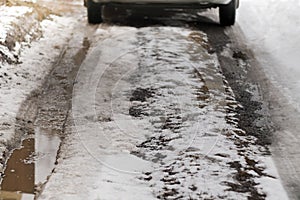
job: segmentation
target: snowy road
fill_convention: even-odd
[[[169,11],[164,18],[158,11],[159,16],[152,16],[146,21],[128,19],[109,13],[108,20],[131,26],[99,25],[93,37],[94,45],[78,72],[73,91],[72,120],[67,129],[72,134],[64,140],[55,170],[39,197],[41,199],[61,198],[66,199],[83,199],[87,196],[91,199],[189,199],[201,199],[205,198],[222,199],[246,199],[250,197],[256,199],[288,199],[282,187],[270,156],[263,156],[267,150],[256,143],[267,143],[264,132],[257,133],[257,138],[250,135],[260,127],[252,127],[252,123],[243,126],[248,130],[240,130],[239,110],[245,110],[238,103],[220,68],[248,67],[242,48],[230,44],[230,38],[224,32],[224,28],[218,26],[208,18],[202,18],[203,23],[195,23],[198,18],[196,14],[176,13]],[[251,120],[250,115],[256,111],[256,106],[243,120]],[[194,31],[193,28],[200,28],[204,31]],[[62,184],[65,190],[60,190]]]
[[[78,1],[60,2],[59,6],[53,1],[44,1],[42,4],[62,15],[47,19],[60,25],[51,29],[51,23],[42,30],[45,40],[54,41],[56,36],[63,41],[53,47],[51,43],[35,43],[32,48],[26,47],[23,55],[32,55],[20,57],[26,66],[33,56],[40,62],[30,62],[32,71],[27,69],[29,74],[33,76],[35,68],[44,67],[39,73],[43,80],[31,88],[32,92],[20,106],[21,99],[15,102],[15,109],[19,108],[16,122],[18,129],[5,128],[9,131],[16,131],[18,138],[34,139],[39,147],[46,142],[55,143],[55,137],[61,140],[52,173],[38,162],[44,157],[43,148],[37,147],[27,160],[34,164],[37,171],[30,174],[36,179],[29,191],[36,193],[36,199],[76,199],[208,199],[288,199],[273,160],[277,161],[279,172],[289,178],[282,177],[291,197],[297,192],[298,172],[292,157],[282,153],[287,149],[290,153],[297,148],[284,146],[292,139],[279,143],[274,143],[272,134],[274,115],[283,111],[274,109],[269,112],[270,106],[276,106],[278,102],[269,104],[262,91],[276,91],[267,87],[264,74],[260,67],[265,57],[254,55],[249,45],[256,51],[259,45],[248,37],[255,35],[246,19],[247,13],[242,6],[239,22],[246,24],[230,28],[220,27],[216,22],[216,13],[212,11],[207,12],[168,10],[169,11],[143,9],[127,11],[123,9],[105,8],[104,12],[106,23],[93,26],[86,24],[85,11]],[[4,175],[16,173],[16,168],[9,163]],[[284,163],[283,157],[290,162],[291,170],[287,170],[280,165]],[[54,49],[45,55],[39,51],[42,45],[44,49]],[[40,139],[41,133],[51,138],[44,141]],[[272,157],[267,146],[273,142]],[[4,186],[6,191],[0,194],[5,196],[10,187]],[[24,64],[14,64],[15,69]],[[146,19],[142,13],[149,13]],[[295,146],[298,140],[293,136]],[[287,113],[291,120],[294,116]],[[5,84],[14,84],[14,80]],[[43,179],[37,174],[43,174]]]
[[[100,26],[97,31],[105,38],[93,48],[79,69],[73,91],[72,117],[74,121],[70,129],[74,134],[69,136],[63,145],[58,164],[39,199],[49,199],[59,196],[65,199],[82,199],[87,196],[91,199],[198,199],[210,198],[217,199],[246,199],[250,197],[255,199],[274,198],[271,186],[283,192],[277,197],[282,199],[286,198],[278,180],[270,159],[255,143],[257,139],[244,133],[238,126],[239,120],[235,111],[240,105],[235,101],[235,97],[222,74],[217,56],[208,43],[206,33],[178,27],[155,27],[141,28],[112,26],[103,28]],[[60,190],[63,176],[64,191]]]
[[[274,141],[271,150],[274,156],[279,171],[291,198],[292,199],[300,199],[300,153],[299,149],[300,137],[300,127],[299,123],[300,115],[300,63],[300,50],[299,46],[300,42],[300,1],[296,0],[287,1],[283,0],[275,0],[263,1],[255,0],[247,1],[245,0],[240,10],[239,21],[239,25],[246,39],[246,43],[253,51],[263,74],[259,81],[265,85],[263,90],[264,98],[268,101],[274,123],[276,127],[276,131],[274,134]]]

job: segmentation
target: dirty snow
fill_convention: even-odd
[[[188,198],[197,199],[207,198],[220,199],[245,199],[252,194],[251,190],[258,192],[252,197],[267,197],[274,199],[271,193],[278,188],[282,191],[281,200],[286,198],[277,173],[271,162],[266,162],[262,152],[255,144],[255,138],[245,135],[244,131],[237,128],[238,121],[234,110],[240,105],[236,102],[232,92],[220,72],[218,60],[215,54],[209,54],[205,33],[188,31],[186,29],[165,27],[161,28],[153,27],[138,29],[126,27],[112,27],[107,30],[100,28],[97,32],[104,38],[90,53],[80,68],[74,89],[71,126],[66,130],[71,133],[62,146],[57,166],[39,199],[162,199]],[[243,192],[234,191],[241,183],[236,178],[240,173],[250,175],[246,180],[249,184]],[[266,181],[273,184],[258,184]]]
[[[245,36],[247,44],[253,51],[268,80],[262,80],[271,86],[264,95],[269,101],[273,119],[278,129],[274,133],[274,140],[271,149],[278,169],[291,199],[299,199],[300,187],[300,177],[299,179],[300,163],[299,144],[300,140],[299,133],[300,129],[299,125],[300,109],[300,70],[299,66],[300,62],[300,50],[299,46],[300,42],[300,0],[270,0],[266,1],[254,0],[244,0],[239,11],[239,15],[238,24]]]
[[[72,28],[76,22],[72,19],[53,16],[52,15],[51,20],[43,20],[40,25],[43,36],[39,41],[34,42],[28,47],[22,47],[22,54],[19,60],[20,64],[14,64],[0,63],[0,115],[1,133],[0,131],[1,155],[7,148],[12,148],[15,142],[20,140],[22,136],[18,135],[15,135],[16,117],[22,103],[33,90],[37,89],[42,84],[45,77],[50,71],[52,67],[52,60],[59,56],[63,47],[62,45],[71,36]],[[20,12],[16,12],[16,16],[21,15],[29,10],[12,7]],[[6,27],[1,24],[0,28]],[[2,12],[0,12],[1,18],[2,21]],[[13,10],[10,10],[10,14],[12,14]],[[59,31],[59,35],[55,34]]]
[[[300,60],[300,50],[299,46],[300,42],[300,0],[270,0],[266,1],[252,0],[244,0],[241,5],[238,17],[239,25],[241,28],[247,39],[248,44],[254,51],[257,57],[261,63],[270,79],[282,90],[284,95],[289,99],[291,104],[299,111],[300,109],[300,84],[299,80],[300,74],[300,70],[299,66]]]

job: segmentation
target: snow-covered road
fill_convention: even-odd
[[[291,100],[297,110],[300,109],[300,60],[300,50],[299,46],[300,42],[300,0],[270,0],[266,1],[252,0],[244,0],[239,12],[238,23],[246,37],[248,43],[265,69],[270,78],[280,87],[283,89],[283,92],[286,97]]]
[[[269,85],[265,92],[265,98],[270,104],[271,114],[277,129],[274,135],[274,141],[272,147],[273,156],[289,194],[292,199],[300,199],[300,153],[299,149],[300,139],[300,127],[299,123],[300,115],[300,18],[300,0],[270,0],[266,1],[256,0],[244,0],[239,11],[239,16],[238,23],[245,36],[247,45],[251,48],[266,76],[268,80],[259,80],[265,82]]]
[[[246,134],[238,126],[235,109],[240,106],[235,100],[234,95],[220,71],[217,54],[208,52],[210,48],[205,33],[182,28],[162,27],[135,28],[114,26],[107,29],[99,27],[97,34],[104,38],[89,54],[79,70],[73,92],[72,116],[75,123],[70,128],[71,135],[64,142],[58,163],[39,199],[53,199],[57,196],[64,199],[131,199],[203,199],[207,198],[218,199],[245,199],[249,198],[260,199],[287,199],[277,176],[270,156],[263,156],[262,147],[255,145],[257,139]]]
[[[47,182],[41,183],[36,175],[36,185],[31,188],[40,200],[123,199],[254,199],[284,200],[288,198],[274,164],[274,159],[291,198],[297,199],[299,191],[300,158],[298,152],[300,126],[298,124],[300,99],[299,68],[299,19],[297,12],[300,7],[299,1],[273,1],[243,0],[240,6],[237,27],[229,28],[220,27],[214,20],[217,15],[212,11],[205,12],[169,10],[162,13],[158,9],[147,18],[140,18],[142,14],[126,19],[117,13],[108,13],[107,18],[122,18],[118,24],[105,23],[93,26],[86,24],[85,13],[81,0],[59,1],[43,1],[44,6],[63,16],[52,16],[41,22],[37,21],[38,37],[23,36],[26,43],[17,43],[16,50],[7,48],[6,37],[13,24],[10,20],[0,21],[3,26],[0,33],[0,50],[6,61],[0,68],[1,80],[0,95],[1,132],[0,138],[3,142],[1,150],[6,151],[9,142],[16,146],[15,126],[7,126],[6,120],[18,127],[18,141],[29,136],[23,130],[30,127],[35,134],[30,136],[41,146],[45,141],[38,141],[40,127],[47,128],[46,135],[59,136],[62,140],[52,173],[44,168],[39,168],[39,149],[35,149],[30,159],[37,169],[48,175]],[[266,147],[270,130],[264,128],[264,118],[265,105],[269,105],[274,122],[278,125],[272,147],[273,159]],[[248,71],[260,68],[266,74],[265,79],[256,81],[267,82],[269,87],[262,87],[248,82]],[[13,14],[10,10],[32,11],[27,8],[2,6],[0,14],[18,21],[23,16],[21,12]],[[20,81],[18,77],[8,77],[4,74],[26,74],[31,78]],[[265,104],[255,95],[260,93],[264,94]],[[7,168],[12,175],[16,168]],[[254,67],[256,59],[260,65]],[[251,51],[244,48],[245,43]],[[234,43],[239,39],[242,44]],[[37,88],[32,95],[27,95]]]

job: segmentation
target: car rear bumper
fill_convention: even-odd
[[[173,5],[173,6],[177,4],[178,5],[193,5],[204,6],[208,7],[214,5],[224,5],[230,3],[231,0],[93,0],[94,2],[99,3],[103,3],[105,4],[109,3],[126,4],[138,4],[136,5],[142,4],[161,5]]]

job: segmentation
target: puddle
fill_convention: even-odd
[[[47,180],[47,178],[51,173],[54,167],[56,159],[57,153],[60,143],[60,139],[55,134],[48,131],[37,128],[35,130],[35,135],[30,138],[23,140],[21,148],[14,150],[11,155],[9,159],[5,170],[3,179],[1,185],[0,200],[33,200],[35,195],[35,185],[43,183]]]
[[[34,145],[35,141],[32,137],[22,142],[22,148],[14,150],[13,153],[7,163],[7,167],[6,167],[3,180],[1,186],[2,191],[0,195],[0,199],[7,200],[24,200],[23,196],[20,192],[27,194],[27,196],[34,198],[34,186],[35,180],[34,171],[35,165],[34,163],[26,164],[26,160],[31,157],[34,150]]]
[[[44,183],[49,175],[51,174],[55,164],[56,160],[57,153],[61,141],[59,137],[58,137],[52,133],[49,134],[48,132],[39,128],[38,128],[34,131],[36,132],[35,145],[36,152],[35,169],[35,182],[38,183]]]

